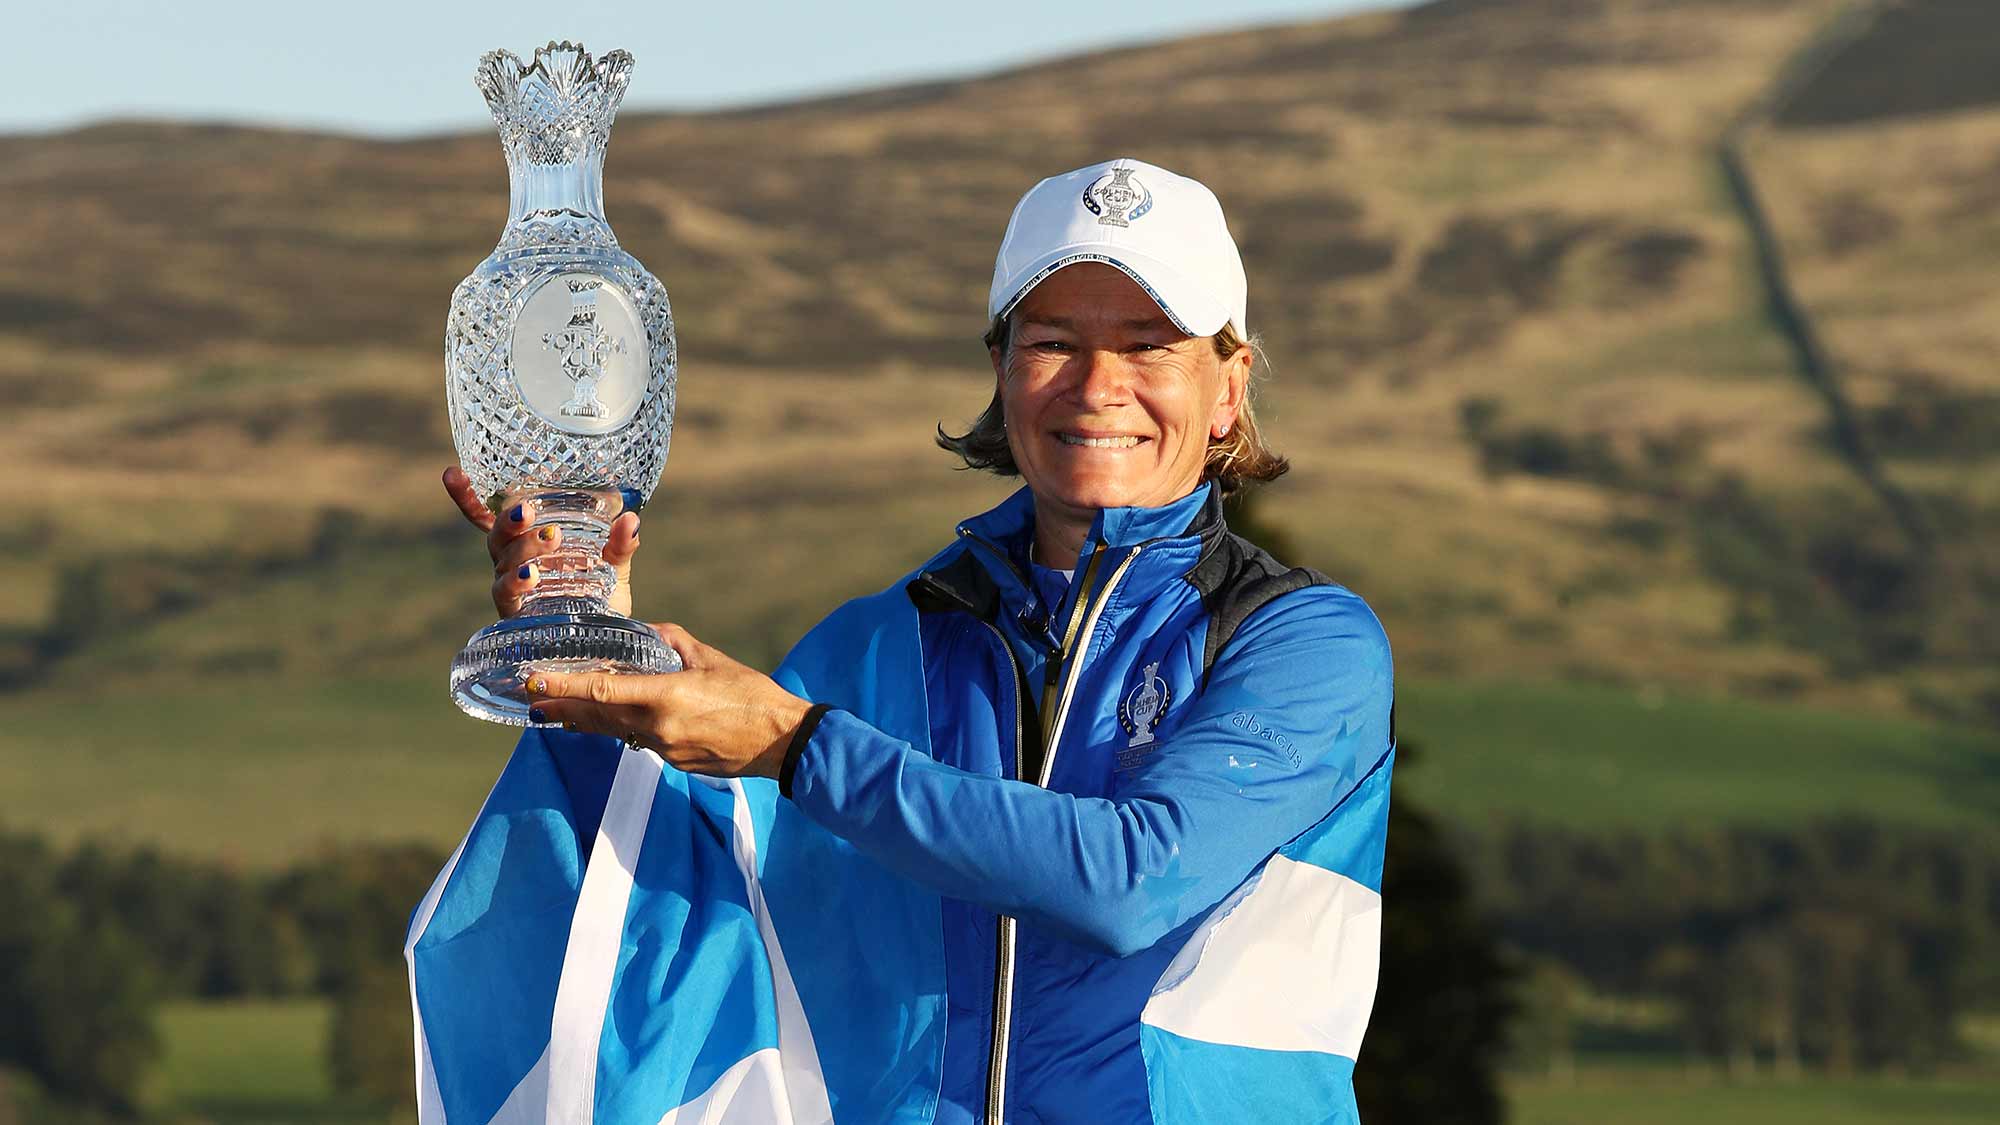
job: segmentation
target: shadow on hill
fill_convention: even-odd
[[[1839,125],[1882,118],[1923,115],[2000,104],[2000,5],[1990,0],[1918,0],[1914,2],[1880,5],[1870,29],[1832,54],[1825,67],[1799,89],[1775,116],[1777,124],[1789,126]]]

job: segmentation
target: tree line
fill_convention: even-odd
[[[1817,1069],[1840,1074],[1879,1068],[1926,1069],[1963,1054],[1957,1031],[1964,1013],[2000,1008],[2000,846],[1992,834],[1908,828],[1851,818],[1826,820],[1794,828],[1721,828],[1652,834],[1591,832],[1517,823],[1469,837],[1460,850],[1474,866],[1484,902],[1505,940],[1534,966],[1524,990],[1530,1028],[1542,1051],[1560,1056],[1572,1040],[1576,992],[1667,1001],[1683,1050],[1741,1073],[1766,1065],[1781,1072]]]
[[[1576,1048],[1582,996],[1635,998],[1669,1006],[1680,1050],[1735,1070],[1923,1069],[1955,1058],[1962,1014],[2000,1008],[2000,851],[1991,836],[1838,819],[1789,828],[1723,828],[1656,833],[1582,831],[1521,822],[1454,834],[1400,800],[1391,820],[1381,982],[1356,1087],[1371,1122],[1500,1120],[1496,1072],[1511,1042],[1513,1057],[1564,1067]],[[0,1059],[62,1099],[121,1113],[143,1112],[143,1080],[162,1048],[151,1015],[162,1000],[320,996],[333,1004],[328,1063],[342,1092],[384,1104],[409,1104],[411,1019],[400,951],[409,914],[443,860],[428,846],[359,846],[330,851],[276,872],[246,873],[222,864],[91,845],[60,851],[31,836],[0,834]]]
[[[171,857],[150,849],[115,849],[89,844],[61,853],[37,837],[0,832],[0,1022],[0,1068],[23,1071],[55,1098],[125,1115],[142,1111],[145,1080],[162,1047],[153,1019],[158,1004],[165,1000],[313,996],[330,998],[335,1006],[329,1058],[338,1087],[383,1101],[400,1097],[411,1081],[409,1007],[399,957],[408,914],[442,863],[442,855],[427,846],[367,846],[330,851],[277,873],[248,874],[219,863]]]
[[[0,832],[0,1014],[0,1070],[24,1070],[54,1097],[116,1115],[144,1113],[143,1080],[161,1052],[152,1014],[163,1000],[309,996],[330,999],[333,1009],[328,1062],[342,1094],[383,1105],[413,1105],[410,1007],[401,952],[409,913],[441,865],[444,856],[424,846],[354,846],[324,853],[274,873],[243,872],[222,864],[91,845],[60,852],[37,838]],[[1385,884],[1383,958],[1376,1010],[1356,1079],[1357,1095],[1371,1125],[1442,1121],[1497,1125],[1503,1113],[1497,1077],[1512,982],[1490,923],[1475,909],[1470,878],[1444,830],[1406,801],[1392,802]],[[6,1116],[5,1082],[0,1082],[0,1119]]]

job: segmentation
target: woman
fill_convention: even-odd
[[[924,696],[928,747],[891,735],[861,715],[751,670],[672,625],[659,626],[688,667],[668,677],[534,674],[527,685],[538,721],[648,747],[678,769],[712,777],[772,777],[803,816],[900,877],[941,896],[946,1006],[937,1121],[1352,1120],[1350,1073],[1374,991],[1382,846],[1392,752],[1390,655],[1380,624],[1357,596],[1309,571],[1288,571],[1223,526],[1221,495],[1287,469],[1261,442],[1246,394],[1255,359],[1245,328],[1245,274],[1215,197],[1198,182],[1125,158],[1044,180],[1020,200],[999,252],[989,302],[994,401],[967,435],[937,437],[969,465],[1023,478],[1024,486],[1000,506],[960,525],[955,542],[888,591],[835,614],[846,621],[915,607],[923,682],[886,686]],[[491,526],[496,602],[507,612],[535,582],[533,559],[548,549],[518,518]],[[491,521],[459,475],[446,482],[469,518]],[[626,516],[607,554],[628,563],[638,521]]]

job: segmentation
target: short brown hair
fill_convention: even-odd
[[[1267,482],[1282,476],[1289,468],[1289,460],[1266,445],[1261,436],[1248,387],[1235,424],[1223,438],[1209,437],[1203,480],[1215,480],[1224,494],[1233,493],[1249,482]],[[1002,397],[997,387],[993,399],[964,435],[952,436],[939,423],[935,440],[940,447],[960,456],[965,468],[984,470],[1005,476],[1019,475],[1006,435]],[[1261,354],[1256,338],[1244,339],[1230,323],[1209,338],[1219,358],[1227,359],[1246,345]],[[1008,318],[996,317],[982,340],[989,349],[1007,349],[1012,335]]]

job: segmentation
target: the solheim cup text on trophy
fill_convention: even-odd
[[[610,611],[614,573],[601,555],[612,522],[624,509],[641,507],[658,482],[667,455],[674,407],[676,350],[669,300],[663,286],[618,243],[602,213],[602,170],[610,129],[629,79],[633,57],[617,49],[594,59],[580,45],[561,41],[536,50],[527,63],[506,50],[484,55],[475,76],[497,123],[510,175],[510,215],[497,247],[458,287],[452,298],[444,343],[449,414],[461,467],[500,517],[525,501],[536,522],[561,528],[558,551],[541,559],[541,579],[518,613],[477,632],[454,660],[450,680],[452,697],[468,714],[522,726],[529,720],[519,677],[523,668],[660,672],[678,670],[679,658],[651,627]]]

